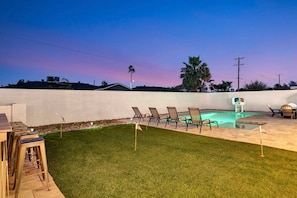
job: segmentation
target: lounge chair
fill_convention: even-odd
[[[133,110],[135,114],[133,118],[133,119],[136,118],[140,120],[138,121],[144,120],[144,117],[142,113],[141,115],[141,113],[138,108],[139,107],[132,107]]]
[[[295,114],[297,113],[295,111],[290,105],[286,104],[287,105],[282,105],[281,108],[283,118],[288,117],[292,118],[290,119],[296,118]]]
[[[180,120],[177,112],[176,107],[167,107],[168,113],[168,117],[166,119],[165,127],[171,122],[172,122],[176,123],[176,127],[174,128],[177,128],[177,125]]]
[[[215,123],[217,126],[218,128],[218,123],[219,122],[208,119],[202,120],[201,114],[199,108],[195,108],[189,107],[188,109],[189,111],[190,117],[191,118],[186,120],[186,130],[188,130],[188,126],[189,124],[193,124],[197,126],[197,128],[200,127],[200,134],[201,132],[202,126],[206,124],[208,124],[210,128],[211,131],[211,124]]]
[[[151,120],[156,120],[157,122],[157,127],[159,123],[161,119],[161,118],[156,108],[154,107],[149,107],[149,109],[151,113],[152,114],[148,117],[149,119],[148,124],[148,126]]]
[[[268,103],[267,105],[268,107],[272,113],[271,117],[275,117],[273,116],[279,114],[282,116],[282,110],[280,109],[273,109]]]

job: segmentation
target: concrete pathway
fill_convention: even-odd
[[[177,130],[174,123],[170,123],[166,128],[171,130],[188,133],[205,136],[223,139],[234,141],[250,143],[255,144],[260,144],[262,138],[262,144],[266,146],[293,151],[297,152],[297,119],[293,119],[283,118],[279,116],[271,117],[271,113],[266,113],[262,116],[253,116],[237,120],[242,123],[253,124],[261,124],[261,126],[263,131],[260,135],[259,127],[252,129],[252,130],[232,128],[226,128],[213,126],[211,131],[209,127],[203,126],[201,135],[195,125],[189,125],[188,131],[186,131],[186,125],[183,123],[178,123]],[[158,126],[160,128],[165,128],[165,120],[162,120]],[[137,120],[124,119],[123,122],[127,123],[136,122]],[[141,122],[142,125],[147,125],[148,118]],[[152,121],[149,125],[156,127],[156,122]]]

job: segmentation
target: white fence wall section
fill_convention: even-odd
[[[21,121],[25,123],[26,121],[26,104],[15,104],[11,103],[13,104],[0,104],[0,113],[5,113],[9,122],[16,121]]]
[[[244,108],[247,111],[269,111],[267,105],[268,104],[275,108],[280,108],[281,105],[292,102],[297,104],[297,90],[267,91],[243,92],[204,93],[168,92],[149,92],[127,91],[95,91],[73,90],[47,90],[25,89],[0,89],[0,112],[15,112],[9,115],[13,121],[22,121],[29,126],[34,126],[61,123],[63,117],[66,123],[71,122],[91,121],[109,119],[128,118],[134,116],[131,106],[137,106],[142,113],[149,113],[148,107],[156,107],[160,113],[167,113],[166,106],[175,106],[178,111],[187,111],[187,107],[198,107],[202,109],[210,109],[233,110],[232,97],[239,97],[244,98],[246,104]],[[14,108],[12,110],[6,108]]]

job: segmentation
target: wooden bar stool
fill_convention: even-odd
[[[18,134],[18,136],[14,142],[13,141],[13,146],[11,154],[11,158],[9,166],[9,172],[11,176],[13,176],[15,172],[15,167],[18,162],[17,161],[17,154],[19,150],[19,141],[27,139],[39,138],[39,134],[35,132],[30,132],[28,133],[22,134]]]
[[[8,146],[8,163],[10,164],[14,162],[15,161],[16,153],[16,148],[18,139],[20,135],[26,134],[30,133],[30,130],[28,128],[24,128],[24,129],[17,130],[13,130],[10,135]]]
[[[23,133],[28,132],[26,133],[30,132],[30,130],[27,126],[23,125],[16,127],[12,127],[12,131],[8,134],[7,138],[8,144],[8,152],[10,155],[11,151],[13,142],[14,138],[14,137],[16,134],[17,133]]]
[[[16,172],[14,185],[15,189],[15,197],[18,197],[18,194],[20,189],[21,179],[24,163],[25,158],[27,149],[32,147],[37,149],[37,153],[39,153],[40,164],[41,170],[42,175],[48,189],[49,191],[49,182],[48,171],[46,153],[44,140],[41,136],[37,138],[20,140],[19,143],[19,148],[17,160]]]

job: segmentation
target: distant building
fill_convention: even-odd
[[[59,89],[80,90],[97,90],[97,91],[101,90],[132,91],[180,91],[178,87],[173,88],[169,88],[150,86],[139,86],[132,89],[132,90],[128,87],[120,83],[106,84],[108,85],[101,86],[97,86],[89,84],[79,82],[77,83],[69,82],[67,79],[63,78],[60,82],[60,78],[56,76],[47,76],[46,81],[42,80],[43,81],[29,81],[25,82],[24,80],[20,80],[17,84],[10,85],[2,87],[0,88],[10,88],[31,89]]]
[[[59,82],[60,80],[60,78],[58,77],[51,76],[47,76],[47,82]]]
[[[64,81],[60,81],[60,77],[56,77],[48,76],[46,81],[28,81],[26,82],[22,81],[16,84],[3,87],[1,88],[11,88],[32,89],[60,89],[81,90],[112,90],[125,91],[129,91],[130,89],[126,86],[119,83],[109,84],[105,86],[97,86],[79,82],[77,83],[70,82]]]
[[[66,82],[48,81],[29,81],[21,83],[20,83],[3,87],[4,88],[13,88],[32,89],[62,89],[81,90],[93,90],[97,88],[98,88],[98,86],[82,83],[70,83]]]
[[[94,90],[111,90],[124,91],[128,91],[131,89],[126,86],[122,84],[118,83],[113,83],[115,84],[111,84],[104,86],[100,86]]]
[[[172,89],[163,87],[147,86],[138,86],[134,88],[133,87],[133,91],[172,91],[170,90]]]

